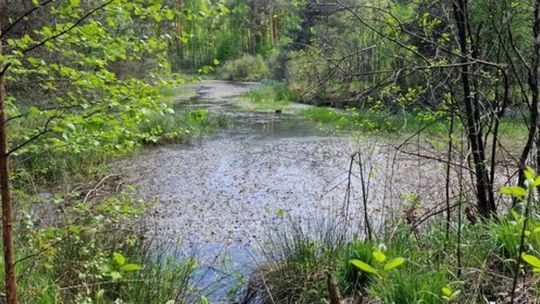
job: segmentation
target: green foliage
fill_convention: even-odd
[[[507,290],[508,286],[501,283],[499,277],[511,277],[518,252],[523,216],[515,212],[509,212],[507,218],[495,219],[487,219],[475,225],[464,223],[461,229],[461,244],[456,243],[457,226],[454,221],[451,230],[451,238],[448,240],[443,229],[445,223],[438,219],[429,221],[414,233],[407,224],[392,225],[391,233],[381,235],[379,240],[389,246],[374,248],[372,244],[363,241],[339,242],[317,237],[321,232],[311,236],[297,237],[294,245],[288,242],[282,245],[272,244],[272,250],[279,252],[286,248],[291,255],[278,255],[278,261],[273,255],[268,264],[263,264],[261,269],[275,301],[295,300],[299,303],[317,302],[306,294],[319,295],[327,299],[326,277],[322,274],[329,271],[337,278],[343,295],[349,297],[360,291],[364,296],[364,300],[380,303],[477,303],[487,297],[494,298],[493,294]],[[533,271],[537,271],[538,245],[539,224],[532,217],[527,231],[523,261]],[[461,249],[461,263],[464,276],[457,278],[457,258],[455,254],[458,245]],[[531,284],[537,284],[538,278],[533,276],[526,279],[532,279]],[[325,256],[322,252],[332,252],[331,256]],[[303,286],[298,289],[291,289],[291,286]],[[331,235],[340,233],[332,230]],[[401,264],[404,258],[409,262]],[[536,292],[530,291],[532,297]],[[399,266],[391,270],[394,265]]]
[[[324,303],[328,293],[327,286],[327,274],[333,274],[342,283],[341,272],[335,270],[342,267],[351,267],[343,262],[348,252],[345,245],[340,240],[339,235],[326,231],[328,223],[318,223],[313,231],[305,231],[294,224],[291,231],[286,233],[284,231],[273,237],[265,244],[264,251],[265,262],[255,271],[254,276],[264,278],[267,291],[262,285],[260,291],[264,303],[272,303],[271,299],[279,303]]]
[[[63,197],[54,197],[53,202],[35,197],[26,197],[20,199],[28,202],[24,224],[18,238],[20,246],[16,254],[20,261],[17,266],[18,271],[27,273],[19,279],[22,303],[110,303],[116,301],[124,301],[128,303],[166,303],[175,294],[184,293],[190,287],[186,284],[193,273],[196,263],[189,259],[183,260],[172,255],[158,246],[142,243],[142,231],[130,227],[132,222],[143,216],[146,203],[131,199],[129,191],[103,200],[79,201],[81,193],[72,193]],[[51,204],[63,212],[63,217],[56,219],[47,219],[47,225],[43,225],[44,218],[32,214],[33,210],[51,209]],[[4,274],[2,261],[0,264],[2,280]],[[30,203],[41,200],[40,204]]]
[[[353,259],[349,262],[365,273],[377,275],[380,276],[385,274],[383,273],[396,269],[406,263],[406,259],[400,257],[392,259],[387,262],[387,257],[385,253],[380,249],[376,249],[371,253],[377,266],[373,266],[368,263],[358,259]],[[379,246],[379,248],[386,248],[383,246]]]
[[[9,65],[5,78],[7,86],[11,88],[7,102],[8,126],[11,154],[17,165],[14,173],[16,186],[23,187],[31,183],[35,185],[55,182],[70,174],[69,167],[90,168],[104,158],[135,150],[148,135],[141,133],[138,126],[151,112],[169,112],[169,107],[160,101],[160,88],[172,86],[172,82],[163,80],[159,76],[168,66],[165,54],[168,38],[148,29],[145,25],[159,26],[172,20],[171,11],[162,0],[120,1],[104,1],[52,3],[44,18],[45,22],[37,22],[29,33],[21,36],[10,36],[5,51],[8,56],[2,58],[2,64]],[[20,87],[18,83],[30,83],[29,87]],[[76,22],[85,15],[84,22]]]
[[[523,254],[522,257],[523,260],[531,266],[533,267],[533,272],[540,272],[540,259],[537,257],[533,255],[527,254]]]
[[[261,55],[245,55],[240,58],[235,60],[229,61],[225,63],[220,72],[223,78],[228,80],[251,81],[259,81],[266,78],[270,76],[269,73],[269,69]]]
[[[325,107],[321,108],[317,107],[318,108],[310,108],[303,111],[303,115],[308,119],[317,123],[319,123],[322,128],[330,128],[338,131],[349,130],[347,131],[358,130],[364,130],[371,131],[379,128],[375,119],[371,119],[368,114],[352,109],[344,111]],[[382,127],[390,128],[391,126],[386,124],[383,120],[377,120],[382,123]]]
[[[422,117],[413,113],[391,113],[381,112],[374,109],[365,110],[350,108],[343,110],[327,107],[316,107],[303,110],[302,115],[311,121],[318,123],[321,128],[325,129],[329,129],[339,133],[344,131],[348,132],[379,133],[405,133],[414,132],[417,128],[430,123]],[[436,130],[437,126],[435,124],[431,130]]]
[[[514,246],[506,249],[515,259],[514,263],[520,263],[522,260],[532,267],[533,272],[540,272],[540,259],[537,258],[540,256],[540,222],[538,219],[539,210],[535,206],[536,200],[535,195],[540,184],[540,177],[531,167],[527,167],[524,171],[525,183],[525,187],[516,186],[504,187],[501,189],[501,193],[512,197],[520,201],[520,204],[510,211],[513,220],[508,222],[510,225],[500,234],[504,237],[503,240]],[[521,213],[515,209],[522,209]]]
[[[368,273],[363,272],[357,267],[351,264],[350,260],[358,260],[363,261],[368,264],[373,264],[373,260],[374,258],[372,252],[373,249],[371,244],[360,241],[353,241],[346,250],[346,258],[344,259],[340,269],[342,269],[340,280],[342,286],[345,292],[352,294],[356,290],[364,291],[367,286],[369,285],[372,278]]]
[[[409,268],[404,268],[389,275],[383,283],[372,286],[370,291],[376,299],[378,299],[385,303],[398,303],[402,304],[411,303],[441,303],[442,299],[441,290],[447,285],[447,274],[441,270],[412,270]]]
[[[458,299],[461,293],[461,290],[454,290],[449,284],[441,289],[443,295],[443,299],[446,300],[447,303],[452,303]]]

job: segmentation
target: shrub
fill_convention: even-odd
[[[261,55],[245,55],[241,57],[241,58],[226,62],[221,70],[221,74],[223,78],[228,80],[243,81],[259,81],[265,78],[269,77],[270,73],[269,69]]]

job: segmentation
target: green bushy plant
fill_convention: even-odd
[[[360,260],[372,265],[373,261],[372,251],[373,247],[370,243],[359,241],[353,241],[347,248],[346,258],[343,261],[340,272],[342,276],[341,278],[341,282],[344,292],[351,293],[356,290],[362,290],[367,287],[371,280],[371,276],[367,273],[363,272],[349,261],[354,260]]]
[[[261,55],[248,55],[246,54],[240,58],[230,61],[226,62],[223,66],[220,71],[221,76],[225,79],[229,80],[244,81],[259,81],[266,78],[270,76],[270,72],[268,67]]]

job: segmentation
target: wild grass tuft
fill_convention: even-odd
[[[285,84],[279,83],[269,83],[271,84],[266,84],[245,94],[237,103],[242,109],[253,111],[281,111],[290,106],[295,99],[295,97]]]
[[[210,115],[206,109],[201,108],[199,109],[185,109],[170,113],[152,113],[148,116],[147,120],[141,123],[139,127],[141,133],[147,135],[142,139],[143,143],[148,144],[183,143],[188,143],[195,139],[211,132],[217,128],[225,128],[229,123],[225,117]]]

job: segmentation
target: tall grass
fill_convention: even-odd
[[[253,275],[260,288],[260,296],[265,304],[274,301],[278,303],[324,303],[327,293],[325,288],[327,275],[339,268],[348,266],[341,263],[348,253],[344,242],[341,227],[333,221],[319,220],[312,227],[307,229],[296,223],[291,223],[290,230],[284,229],[270,236],[263,254],[265,261]]]
[[[279,241],[269,242],[267,251],[275,254],[267,254],[254,276],[265,279],[260,291],[265,303],[327,303],[329,296],[327,280],[328,273],[335,277],[344,297],[358,302],[361,297],[365,303],[394,303],[398,304],[419,303],[479,303],[487,299],[505,302],[505,292],[509,290],[520,238],[520,226],[510,219],[490,220],[474,225],[466,224],[461,227],[462,240],[460,244],[456,242],[457,225],[453,225],[450,239],[446,238],[442,220],[436,219],[429,221],[416,231],[406,224],[399,224],[393,228],[391,234],[380,234],[375,244],[348,236],[334,226],[318,225],[315,233],[299,229],[296,224],[291,224],[286,233],[280,233]],[[378,265],[372,254],[382,243],[386,249],[385,254],[390,257],[405,257],[407,261],[403,267],[375,275],[363,271],[350,264],[351,259],[357,259],[372,265]],[[461,293],[450,301],[444,297],[443,288],[449,287]],[[537,284],[537,288],[520,290],[530,298],[538,297],[540,290]],[[524,280],[529,281],[531,285],[540,283],[540,278],[526,273]],[[461,251],[461,268],[462,277],[458,277],[458,262],[456,254],[459,245]],[[540,248],[535,236],[530,238],[528,242],[529,248]],[[327,235],[340,236],[330,238]]]
[[[302,115],[310,120],[320,124],[321,128],[332,129],[338,131],[352,131],[350,130],[378,133],[410,134],[422,130],[422,134],[432,135],[446,135],[450,127],[450,117],[444,116],[434,117],[421,112],[401,112],[391,113],[368,110],[364,111],[355,108],[351,108],[344,110],[328,107],[314,107],[303,110]],[[527,129],[525,125],[518,120],[510,118],[501,120],[500,129],[500,135],[503,140],[514,140],[524,137],[527,133]],[[459,117],[455,117],[456,126],[454,132],[460,132],[464,130]]]
[[[267,111],[281,111],[285,109],[295,101],[295,97],[285,84],[281,83],[268,83],[247,93],[236,103],[240,105],[240,107],[246,110]]]
[[[142,139],[142,143],[147,144],[187,143],[189,143],[193,140],[211,132],[217,128],[223,128],[227,127],[229,123],[225,117],[221,116],[216,116],[210,115],[206,109],[201,108],[199,109],[186,109],[178,110],[173,113],[151,113],[146,120],[140,123],[139,128],[140,132],[147,135]]]

